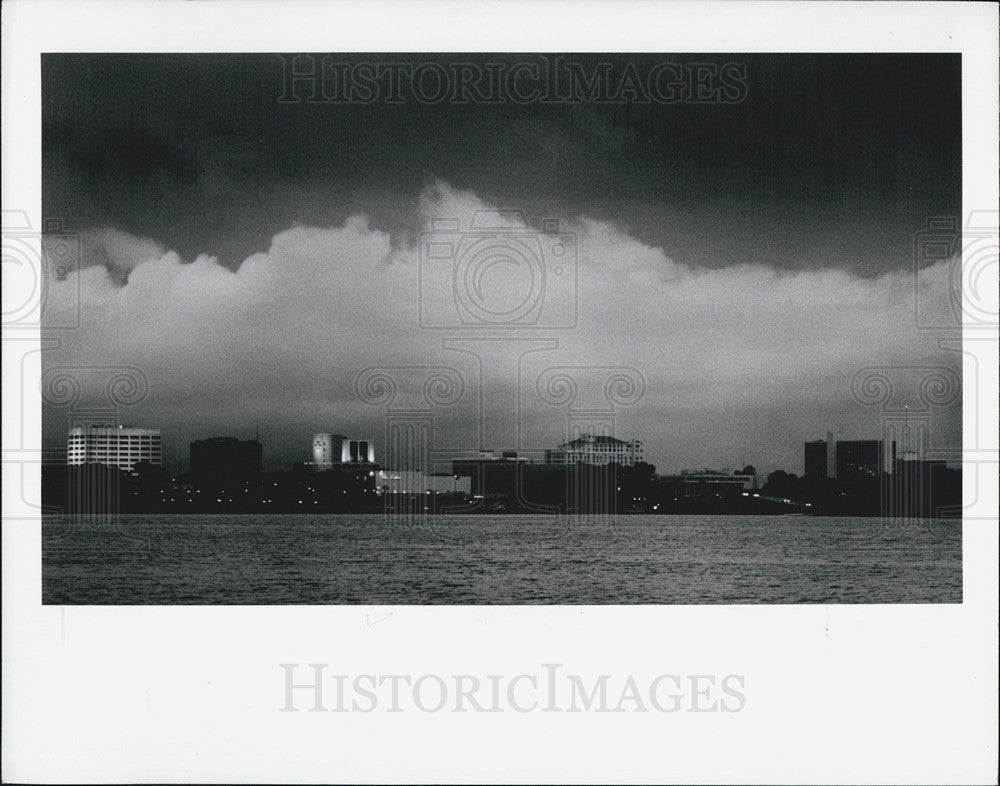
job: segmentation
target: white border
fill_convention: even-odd
[[[39,357],[4,343],[3,780],[26,782],[220,781],[562,781],[995,783],[997,758],[997,521],[996,464],[981,474],[975,520],[964,527],[965,602],[960,606],[510,607],[260,607],[41,607],[38,522],[13,521],[21,498],[18,461],[40,446]],[[45,51],[624,51],[675,52],[814,51],[951,51],[963,53],[964,210],[997,205],[997,7],[986,3],[851,3],[337,2],[210,2],[7,2],[3,4],[3,206],[25,209],[36,227],[40,218],[39,53]],[[747,679],[748,709],[735,715],[385,715],[281,714],[281,662],[327,662],[346,673],[521,673],[555,661],[579,673],[744,673]],[[967,345],[965,389],[979,389],[980,413],[966,412],[965,442],[996,458],[997,344]],[[37,476],[27,473],[26,494],[37,498]],[[387,611],[393,616],[371,626],[366,615]],[[29,437],[23,445],[13,425],[23,422]]]

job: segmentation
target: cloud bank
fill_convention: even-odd
[[[429,327],[427,317],[457,320],[451,262],[432,276],[421,239],[405,243],[371,227],[361,214],[335,227],[294,226],[273,236],[268,251],[247,257],[234,272],[206,254],[187,261],[155,240],[108,228],[83,234],[80,267],[51,285],[45,319],[60,326],[79,307],[81,327],[65,334],[61,350],[45,353],[45,366],[135,367],[150,383],[145,399],[121,411],[124,422],[163,429],[167,462],[178,471],[185,469],[188,440],[219,434],[249,435],[260,428],[270,469],[307,459],[310,434],[328,430],[370,435],[381,445],[386,408],[359,400],[354,378],[366,367],[395,367],[401,390],[426,372],[413,366],[451,366],[462,378],[462,398],[435,412],[435,443],[442,448],[513,447],[540,449],[561,442],[567,430],[567,407],[540,397],[536,380],[553,367],[632,367],[644,380],[643,396],[633,403],[611,404],[617,435],[646,440],[648,458],[663,471],[710,465],[801,469],[801,443],[835,429],[842,439],[877,435],[878,411],[852,399],[851,378],[865,366],[959,366],[958,355],[939,349],[935,332],[917,329],[913,272],[895,272],[868,279],[837,270],[780,271],[758,260],[716,269],[689,266],[642,242],[615,224],[579,215],[559,228],[576,243],[561,265],[575,268],[575,299],[561,306],[575,315],[575,326],[511,331],[505,326],[486,322],[462,352],[442,341],[471,334],[462,327]],[[464,232],[477,212],[497,210],[474,193],[436,181],[423,190],[417,219],[458,218]],[[937,318],[952,321],[946,261],[920,271],[920,304]],[[486,270],[478,284],[487,295],[515,305],[531,271],[500,264]],[[961,416],[956,407],[935,414],[935,440],[957,446]],[[44,428],[47,442],[58,444],[71,412],[67,406],[47,406]],[[101,381],[85,381],[86,396],[101,396]],[[565,298],[568,290],[548,287],[546,297]],[[536,326],[549,327],[544,311]]]

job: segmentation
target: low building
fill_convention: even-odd
[[[471,494],[471,477],[444,473],[429,474],[419,471],[378,470],[375,474],[376,489],[378,494]]]
[[[476,496],[491,495],[514,499],[518,494],[519,480],[525,468],[529,466],[526,462],[519,460],[516,455],[497,458],[492,451],[481,451],[478,458],[458,459],[452,460],[452,476],[470,478],[470,493]]]
[[[657,475],[657,482],[678,497],[701,497],[711,494],[731,495],[756,489],[756,475],[705,469],[702,470],[684,471],[677,475]]]

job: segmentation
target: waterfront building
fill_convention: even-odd
[[[391,470],[380,470],[375,473],[376,491],[380,494],[471,494],[471,476],[463,476],[446,473],[436,473],[428,474],[421,471]]]
[[[67,441],[67,463],[71,466],[80,466],[88,464],[100,464],[131,472],[137,463],[144,462],[157,466],[162,465],[162,454],[161,435],[159,430],[133,428],[109,425],[94,425],[87,427],[74,427],[69,430]]]
[[[862,478],[875,477],[892,470],[896,457],[896,444],[894,440],[887,441],[877,440],[868,440],[836,441],[836,477],[840,480],[854,480]]]
[[[372,440],[364,440],[352,439],[340,434],[320,433],[313,436],[312,445],[313,467],[320,470],[331,468],[335,465],[346,464],[375,464],[374,444]]]
[[[257,440],[240,440],[234,437],[215,437],[190,443],[190,475],[200,478],[221,480],[250,478],[259,475],[262,471],[262,444]]]
[[[642,442],[637,440],[628,441],[609,436],[585,434],[573,440],[559,445],[557,449],[546,451],[546,464],[573,464],[580,463],[594,465],[619,464],[625,466],[631,466],[644,461]]]
[[[756,488],[756,475],[710,469],[682,470],[679,475],[657,475],[657,482],[663,487],[668,487],[676,494],[683,497],[702,496],[709,494],[732,494],[736,492],[748,491]]]
[[[828,446],[826,441],[822,440],[804,443],[804,476],[811,478],[826,478],[828,475]]]

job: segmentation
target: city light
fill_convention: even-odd
[[[322,463],[301,461],[289,472],[265,473],[260,462],[261,442],[216,436],[191,443],[191,472],[185,475],[167,474],[158,468],[123,469],[121,503],[129,512],[179,511],[253,513],[255,506],[271,512],[300,511],[307,502],[319,512],[379,512],[398,505],[439,512],[527,513],[541,511],[631,513],[794,513],[825,514],[831,510],[878,515],[890,482],[906,493],[905,475],[897,481],[886,468],[905,469],[926,486],[932,470],[944,485],[939,500],[960,500],[959,470],[945,470],[944,463],[922,461],[911,448],[904,448],[904,459],[898,461],[895,442],[879,440],[834,440],[828,432],[827,439],[805,443],[805,473],[801,477],[778,469],[760,480],[754,467],[682,469],[678,474],[657,474],[655,467],[641,461],[641,441],[584,435],[555,449],[525,456],[511,450],[480,450],[477,459],[454,458],[445,472],[384,468],[374,462],[374,443],[329,434],[336,448]],[[82,436],[79,430],[69,432],[67,458],[79,455]],[[158,434],[154,429],[115,430],[116,434]],[[96,465],[115,470],[120,466],[98,462],[75,466],[79,472]],[[928,502],[904,501],[907,510]],[[265,485],[274,492],[269,497],[260,492]],[[215,502],[205,506],[201,495]]]

